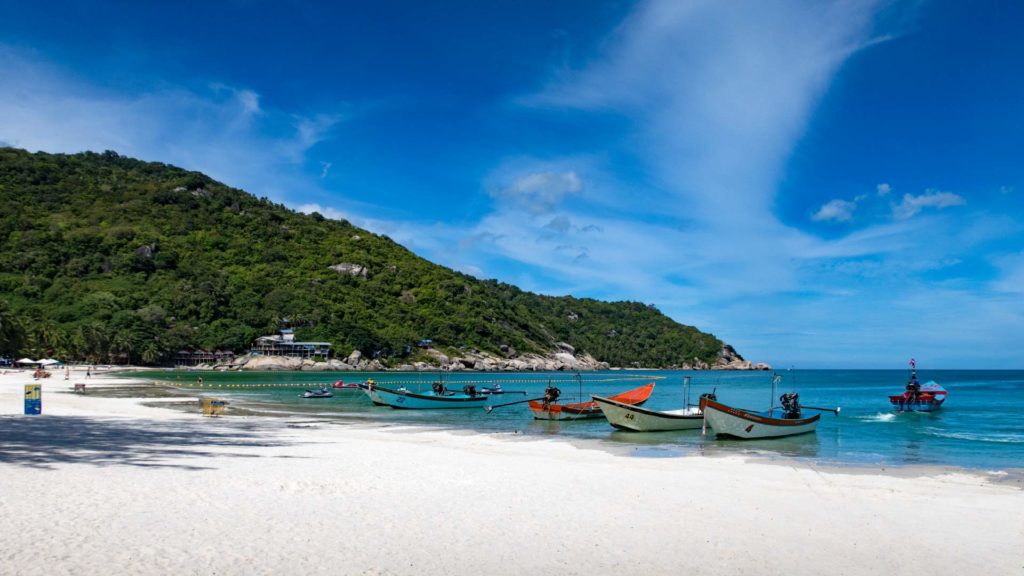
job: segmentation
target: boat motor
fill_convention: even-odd
[[[801,410],[799,404],[799,399],[798,394],[794,392],[795,393],[787,393],[780,396],[780,400],[784,413],[784,418],[791,419],[801,418]]]
[[[545,390],[544,396],[543,400],[544,404],[550,404],[556,401],[559,397],[561,393],[559,389],[555,387],[549,385]]]

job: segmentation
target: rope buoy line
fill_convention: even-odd
[[[173,387],[209,389],[218,388],[279,388],[286,387],[309,388],[328,385],[326,383],[316,382],[294,383],[250,383],[246,384],[226,383],[189,383],[185,384],[168,381],[156,381],[155,384]],[[576,383],[575,379],[552,379],[544,378],[540,379],[479,380],[449,380],[445,382],[446,385],[483,384],[515,384],[538,383]],[[653,376],[633,376],[606,378],[584,379],[583,384],[603,382],[611,382],[645,380],[658,380],[667,378],[667,376],[655,375]],[[425,384],[424,380],[389,380],[377,382],[382,385],[411,384]]]

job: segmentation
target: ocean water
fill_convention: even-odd
[[[806,459],[822,464],[886,466],[937,465],[989,471],[1024,470],[1024,371],[918,370],[920,381],[936,380],[950,393],[941,410],[933,413],[895,413],[886,396],[902,392],[909,373],[904,370],[786,370],[775,396],[796,389],[803,405],[842,408],[839,416],[823,413],[816,433],[786,438],[742,441],[702,438],[700,431],[633,433],[614,430],[604,419],[563,422],[535,421],[525,404],[498,408],[489,414],[482,409],[450,410],[396,410],[372,405],[362,392],[336,391],[334,398],[311,400],[300,398],[302,390],[341,379],[355,383],[370,378],[383,385],[403,384],[413,390],[429,390],[438,373],[212,372],[173,371],[151,374],[155,378],[186,389],[200,376],[204,379],[203,393],[226,398],[232,405],[271,416],[303,416],[325,420],[372,423],[384,426],[411,425],[485,433],[511,433],[569,440],[596,439],[611,449],[641,457],[672,457],[696,454],[739,454]],[[525,391],[527,395],[507,394],[493,403],[509,402],[541,395],[549,379],[563,391],[561,401],[569,402],[593,394],[607,396],[656,381],[656,389],[645,407],[658,410],[678,408],[684,404],[683,376],[691,376],[690,401],[696,403],[701,392],[715,390],[720,401],[738,407],[759,410],[767,409],[771,398],[771,372],[608,371],[583,373],[579,383],[571,373],[453,373],[444,375],[450,389],[474,382],[479,387],[501,382],[506,392]]]

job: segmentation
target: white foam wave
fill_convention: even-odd
[[[981,442],[1000,443],[1024,444],[1024,434],[985,434],[969,432],[963,432],[928,429],[926,433],[933,436],[955,439]]]

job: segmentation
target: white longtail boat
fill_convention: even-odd
[[[782,410],[777,408],[761,413],[727,406],[716,401],[706,399],[701,402],[704,418],[708,426],[712,428],[717,436],[728,436],[743,439],[768,438],[780,437],[814,432],[820,417],[820,413],[808,418],[785,418]]]
[[[608,398],[592,395],[593,400],[604,414],[611,425],[618,429],[626,431],[646,432],[684,430],[701,428],[703,421],[703,415],[699,407],[689,405],[688,396],[690,376],[685,376],[684,381],[684,387],[685,407],[677,410],[661,411],[647,409],[634,404],[628,404]]]
[[[820,408],[800,405],[798,395],[794,392],[780,396],[782,407],[771,406],[768,411],[760,412],[732,407],[721,403],[714,399],[702,397],[700,403],[706,425],[711,427],[716,435],[745,439],[770,438],[782,437],[814,432],[820,419],[820,413],[806,418],[802,416],[802,408],[832,412],[838,415],[840,409]],[[772,399],[774,404],[775,387],[782,378],[776,374],[772,381]]]

